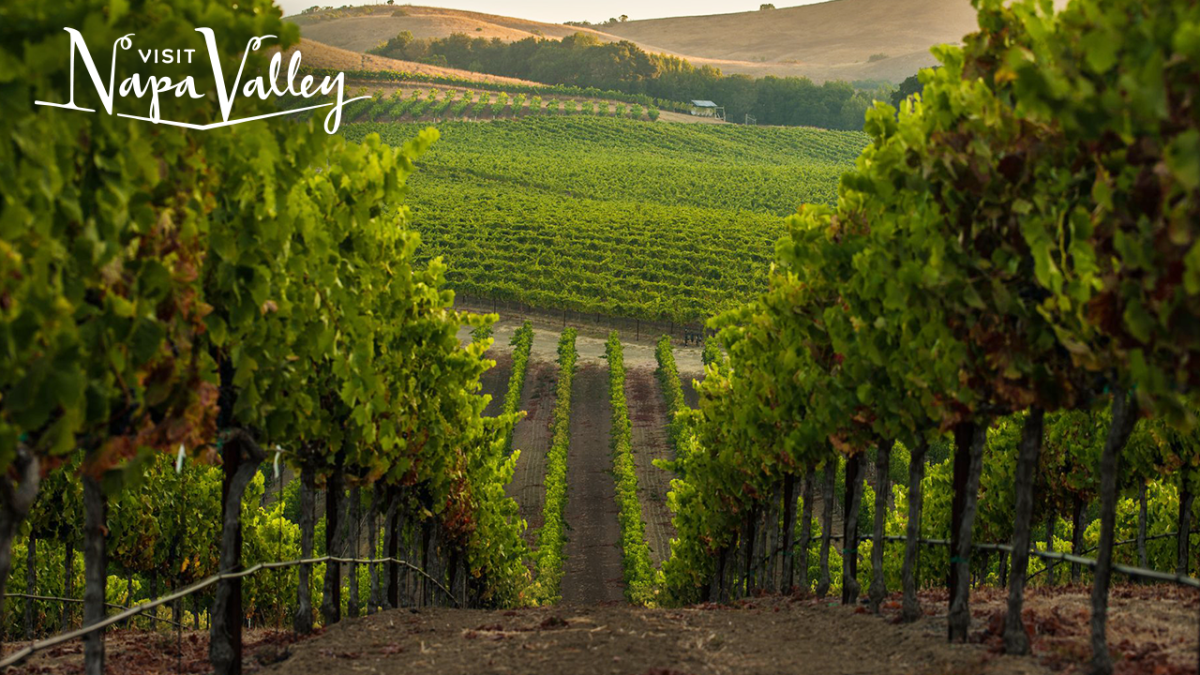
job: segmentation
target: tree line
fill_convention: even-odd
[[[864,91],[845,81],[830,81],[819,85],[806,77],[754,77],[739,74],[725,75],[715,66],[696,66],[683,59],[669,55],[648,53],[630,41],[604,42],[594,35],[579,32],[559,40],[533,37],[513,42],[454,34],[446,38],[417,39],[408,30],[369,51],[375,55],[553,84],[613,90],[671,101],[712,100],[725,107],[728,120],[740,121],[749,113],[761,124],[817,127],[839,130],[862,130],[865,112],[875,100],[889,100],[893,89],[882,87]]]

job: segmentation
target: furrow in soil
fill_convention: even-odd
[[[609,397],[607,368],[599,364],[589,363],[580,366],[574,376],[567,472],[568,485],[566,515],[568,529],[561,594],[563,602],[569,604],[591,604],[622,601],[624,596],[619,524],[610,448],[611,406]]]
[[[667,430],[667,412],[660,385],[653,370],[646,368],[635,368],[627,371],[625,386],[632,430],[632,445],[638,483],[638,493],[652,562],[657,568],[669,555],[670,540],[675,534],[666,500],[673,474],[652,464],[655,459],[671,460],[672,456]]]
[[[506,489],[507,494],[518,502],[520,516],[527,521],[526,540],[532,547],[543,520],[542,513],[545,494],[544,482],[546,466],[546,456],[551,444],[557,370],[557,363],[531,360],[529,363],[519,408],[528,414],[514,426],[513,448],[520,453],[517,460],[513,479]],[[534,337],[535,347],[540,347],[540,341],[555,341],[557,336],[538,332]]]

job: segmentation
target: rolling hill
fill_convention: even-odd
[[[625,22],[605,27],[608,32],[641,45],[653,45],[657,50],[684,56],[697,63],[710,63],[726,71],[757,75],[805,75],[815,80],[836,79],[886,79],[897,83],[920,68],[936,63],[929,51],[935,44],[956,43],[976,28],[975,12],[968,0],[835,0],[823,3],[763,11]]]
[[[976,27],[975,14],[968,0],[835,0],[825,3],[762,11],[635,21],[584,28],[474,12],[418,6],[371,6],[324,11],[290,17],[307,39],[361,53],[407,29],[419,38],[441,38],[458,32],[471,36],[513,41],[531,37],[560,38],[581,30],[606,41],[630,40],[647,51],[667,53],[685,58],[698,65],[712,65],[727,73],[806,76],[818,82],[830,79],[884,79],[896,82],[935,62],[928,50],[935,44],[957,42]]]
[[[315,41],[307,38],[302,38],[300,44],[286,51],[288,57],[296,48],[300,50],[303,63],[308,66],[346,71],[360,70],[378,72],[382,71],[411,73],[436,77],[450,77],[475,82],[485,82],[527,86],[541,84],[520,79],[493,75],[408,61],[397,60],[358,52]]]
[[[561,38],[581,30],[592,33],[607,41],[615,41],[621,38],[594,30],[460,10],[405,5],[401,7],[383,6],[370,6],[322,11],[311,14],[291,16],[286,19],[299,25],[303,36],[316,41],[354,51],[366,51],[406,30],[418,38],[443,38],[455,33],[463,33],[472,37],[497,38],[507,41],[515,41],[530,37]]]

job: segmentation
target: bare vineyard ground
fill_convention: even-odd
[[[311,639],[297,641],[285,632],[255,629],[248,631],[243,671],[295,675],[340,672],[452,675],[460,673],[602,673],[674,675],[784,673],[845,675],[863,673],[913,673],[945,675],[1043,675],[1051,672],[1084,675],[1089,660],[1088,587],[1029,588],[1024,615],[1034,652],[1032,659],[999,655],[1005,591],[988,587],[972,593],[973,624],[968,645],[945,644],[945,591],[927,590],[919,594],[927,616],[912,626],[898,624],[899,598],[895,593],[883,607],[883,618],[870,616],[862,606],[852,610],[810,598],[763,597],[728,607],[705,605],[679,609],[640,609],[624,605],[566,606],[507,611],[433,609],[389,611],[319,630]],[[1112,588],[1109,635],[1116,657],[1116,675],[1180,675],[1196,673],[1197,622],[1200,600],[1194,590],[1171,586],[1122,583]],[[174,633],[121,630],[107,633],[108,672],[153,675],[209,672],[207,632],[184,631],[181,661]],[[39,654],[10,672],[16,675],[74,675],[83,673],[81,643],[75,642]],[[5,651],[22,648],[23,643],[8,643]]]
[[[681,609],[640,609],[622,605],[564,606],[512,611],[455,610],[435,609],[414,614],[403,611],[388,612],[333,627],[322,637],[294,646],[294,657],[267,672],[290,675],[310,675],[349,671],[389,674],[475,675],[485,673],[538,673],[542,675],[612,674],[617,675],[741,675],[795,673],[834,675],[881,673],[1040,675],[1050,672],[1031,659],[997,656],[981,645],[946,645],[943,620],[926,619],[913,625],[898,625],[844,608],[774,597],[755,600],[732,607],[704,606]]]
[[[116,674],[147,675],[202,674],[212,672],[208,654],[209,636],[207,631],[184,631],[178,639],[175,633],[134,630],[110,630],[105,635],[107,672]],[[260,673],[267,666],[287,659],[299,638],[289,631],[261,629],[246,629],[244,633],[243,673]],[[73,641],[34,656],[23,664],[7,671],[8,675],[75,675],[84,673],[82,641]],[[5,652],[22,648],[25,643],[8,643]],[[317,629],[314,638],[324,633],[324,629]]]
[[[571,405],[570,436],[567,464],[568,487],[566,512],[567,536],[561,593],[563,602],[578,604],[621,602],[624,596],[621,552],[619,548],[620,532],[610,449],[611,405],[609,398],[607,368],[595,363],[581,363],[574,377]]]
[[[1197,671],[1199,598],[1195,590],[1169,584],[1146,584],[1123,582],[1112,586],[1108,614],[1108,640],[1115,664],[1115,675],[1194,675]],[[1033,653],[1040,664],[1057,673],[1080,675],[1088,673],[1091,656],[1090,637],[1090,585],[1028,587],[1025,594],[1023,617],[1031,638]],[[997,655],[1002,650],[1007,591],[1001,588],[987,587],[973,591],[970,600],[973,619],[969,640]],[[921,602],[930,622],[943,629],[948,596],[944,589],[921,591]],[[895,596],[883,606],[883,615],[893,621],[898,620],[900,609],[899,596]]]
[[[619,329],[627,368],[646,366],[656,369],[655,347],[660,335],[645,330],[639,337],[625,325],[628,321],[618,324],[601,316],[592,319],[567,321],[565,327],[574,327],[578,332],[577,346],[580,363],[591,361],[603,361],[606,341],[610,330]],[[546,348],[535,341],[533,355],[555,362],[557,338],[564,326],[561,316],[552,312],[531,311],[527,312],[510,311],[501,307],[498,312],[500,319],[494,326],[495,345],[508,345],[514,332],[528,319],[534,327],[535,332],[554,332],[555,338]],[[677,340],[674,347],[676,363],[686,390],[692,378],[703,379],[702,348],[692,345],[684,345]],[[491,307],[458,302],[454,308],[477,313],[492,313]],[[469,339],[469,331],[465,329],[459,333],[460,340]]]
[[[534,545],[536,533],[542,524],[542,512],[545,494],[544,483],[546,464],[546,456],[552,441],[552,426],[555,401],[556,363],[530,360],[520,406],[528,414],[514,427],[513,448],[519,452],[513,480],[506,488],[507,494],[518,502],[520,516],[526,520],[528,527],[525,534],[527,543]],[[534,336],[534,344],[547,336]]]
[[[561,325],[556,326],[553,322],[541,323],[534,321],[534,340],[531,350],[531,361],[557,362],[557,341],[561,331]],[[576,341],[579,365],[598,364],[606,368],[605,348],[608,332],[597,330],[590,332],[580,332]],[[656,340],[635,341],[620,333],[626,368],[658,368],[655,353]],[[494,350],[507,347],[517,329],[521,326],[524,319],[514,319],[502,318],[493,328]],[[695,372],[703,372],[700,356],[700,350],[696,348],[676,346],[675,351],[677,363],[684,362]],[[461,341],[469,340],[469,331],[463,330],[458,334]],[[702,375],[687,375],[688,381],[693,377],[702,377]],[[496,358],[490,350],[488,358]]]
[[[627,369],[625,387],[630,407],[633,454],[638,483],[638,491],[652,563],[657,567],[669,556],[670,542],[675,532],[666,502],[672,473],[652,465],[655,459],[670,460],[672,455],[667,432],[667,412],[661,388],[654,371],[645,367]]]
[[[659,120],[665,122],[693,124],[724,124],[727,122],[711,117],[705,117],[695,116],[688,113],[683,113],[661,110]]]

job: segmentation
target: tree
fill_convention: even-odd
[[[906,78],[892,94],[890,98],[890,104],[895,108],[899,109],[904,101],[915,94],[921,94],[924,88],[919,75],[913,75]]]

